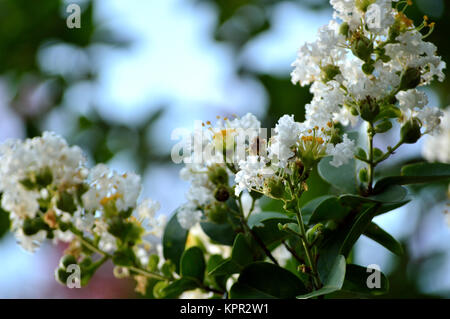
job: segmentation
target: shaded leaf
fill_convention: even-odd
[[[167,224],[164,233],[162,241],[163,247],[163,255],[166,260],[171,260],[176,266],[176,271],[179,272],[179,266],[181,257],[184,251],[187,238],[188,234],[187,230],[181,227],[177,219],[177,210],[171,218]]]
[[[364,232],[363,234],[369,238],[375,241],[397,255],[403,255],[403,249],[401,244],[397,240],[384,230],[375,223],[371,222]]]

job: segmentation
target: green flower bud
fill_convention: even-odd
[[[75,203],[72,195],[65,191],[64,191],[59,194],[59,199],[57,202],[57,207],[61,210],[65,212],[72,214],[77,210],[77,207]]]
[[[353,54],[357,57],[364,61],[368,61],[370,59],[371,55],[373,52],[373,43],[367,38],[363,36],[361,36],[353,41],[351,49]]]
[[[367,75],[371,75],[373,72],[375,68],[373,64],[373,62],[372,60],[367,63],[364,63],[362,66],[362,71]]]
[[[263,195],[263,194],[259,192],[251,191],[250,193],[250,197],[251,196],[253,200],[257,200],[261,198]]]
[[[349,31],[349,24],[347,22],[343,22],[345,23],[342,23],[339,29],[339,33],[346,37],[348,37]]]
[[[400,21],[398,20],[396,20],[393,25],[389,28],[388,37],[388,41],[391,42],[395,42],[397,37],[400,35],[401,25]]]
[[[65,285],[67,284],[67,280],[70,275],[71,275],[70,273],[66,271],[66,269],[61,268],[57,268],[55,271],[55,279],[63,285]]]
[[[66,269],[69,265],[73,264],[77,264],[77,260],[76,260],[75,256],[69,254],[64,256],[63,256],[60,261],[60,268]]]
[[[340,68],[338,66],[331,64],[329,64],[321,69],[322,71],[322,77],[324,81],[324,82],[328,82],[334,79],[337,75],[341,74]]]
[[[333,134],[330,139],[330,143],[332,143],[334,145],[341,143],[343,141],[342,137],[339,134],[335,133],[337,134]]]
[[[379,124],[375,127],[375,131],[378,133],[384,133],[388,131],[392,128],[392,123],[388,120],[386,120]]]
[[[350,113],[354,116],[358,116],[359,114],[359,113],[356,107],[352,106],[350,109]]]
[[[43,188],[51,184],[53,179],[52,173],[50,169],[50,168],[47,167],[43,169],[37,174],[36,175],[36,184],[42,188]]]
[[[208,168],[208,177],[211,182],[216,185],[227,185],[228,183],[228,174],[225,168],[217,164],[218,165],[213,165]]]
[[[364,183],[368,182],[368,173],[366,168],[364,168],[359,171],[359,180]]]
[[[421,133],[420,129],[421,127],[419,122],[418,119],[414,118],[412,120],[407,122],[401,127],[401,131],[400,133],[402,142],[404,143],[411,144],[415,143],[421,137]]]
[[[400,86],[400,90],[406,90],[415,88],[420,84],[421,78],[421,73],[419,68],[408,68],[402,76],[401,79]]]
[[[369,122],[373,120],[379,114],[380,110],[380,108],[378,102],[369,97],[368,97],[360,103],[360,110],[361,118],[364,120]]]
[[[230,195],[230,193],[227,187],[223,186],[218,186],[220,187],[217,187],[214,193],[214,196],[217,201],[221,202],[225,202],[229,199]]]
[[[306,232],[306,236],[309,243],[310,243],[316,240],[322,233],[324,227],[323,224],[319,223],[320,224],[317,224],[311,228]]]

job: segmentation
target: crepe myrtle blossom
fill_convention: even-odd
[[[440,124],[434,135],[427,137],[424,144],[422,149],[422,153],[425,159],[431,162],[437,161],[444,163],[450,163],[450,107],[447,107],[444,111],[444,115]]]
[[[310,89],[314,96],[312,102],[306,106],[306,119],[311,120],[321,127],[329,121],[345,125],[357,123],[356,115],[367,121],[372,121],[384,106],[392,105],[400,110],[397,116],[402,123],[416,119],[425,133],[432,133],[439,121],[440,114],[436,108],[425,107],[428,101],[425,93],[418,91],[417,87],[429,84],[433,79],[444,81],[444,69],[446,65],[438,55],[436,46],[424,40],[434,29],[434,23],[428,22],[428,17],[424,17],[423,23],[418,27],[403,13],[410,2],[401,2],[395,4],[390,0],[330,0],[334,10],[334,19],[329,24],[319,29],[317,40],[312,43],[306,43],[299,50],[291,77],[293,84],[299,83],[303,86],[312,84]],[[428,28],[428,33],[424,35],[421,31]]]
[[[246,160],[239,161],[239,169],[235,176],[235,192],[237,196],[244,190],[253,191],[263,191],[266,195],[271,193],[276,188],[275,184],[280,183],[284,183],[283,176],[293,174],[292,165],[296,166],[300,165],[310,169],[322,158],[328,155],[334,156],[331,165],[338,167],[346,163],[353,158],[355,149],[355,143],[344,134],[342,142],[332,123],[328,122],[325,127],[321,127],[314,125],[311,119],[303,123],[295,121],[293,115],[284,115],[279,120],[274,130],[274,135],[270,138],[267,154],[249,155]]]
[[[144,233],[143,224],[149,227],[148,231],[161,234],[162,220],[154,215],[159,208],[159,203],[147,199],[138,206],[137,200],[141,190],[140,177],[132,173],[121,174],[109,169],[105,164],[100,164],[91,169],[87,167],[85,156],[78,146],[69,146],[61,136],[51,132],[44,132],[42,136],[24,140],[9,140],[0,145],[0,179],[1,207],[8,212],[12,223],[12,229],[15,233],[17,241],[25,250],[33,252],[47,239],[51,239],[55,242],[61,241],[74,243],[78,241],[80,236],[86,236],[90,238],[98,238],[98,248],[112,254],[117,248],[117,241],[121,234],[113,228],[111,223],[121,216],[125,222],[136,227],[136,233]],[[138,215],[138,219],[132,215]]]

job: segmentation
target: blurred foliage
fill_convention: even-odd
[[[39,63],[38,56],[42,49],[57,44],[63,44],[82,51],[89,57],[91,47],[97,45],[123,49],[133,44],[129,39],[124,39],[104,28],[94,18],[96,0],[82,1],[82,29],[70,29],[66,27],[65,1],[60,0],[0,0],[0,73],[11,93],[10,107],[23,120],[27,137],[39,135],[48,116],[53,109],[63,106],[64,97],[68,88],[82,81],[95,82],[98,74],[92,58],[87,68],[75,74],[49,74]],[[282,2],[290,2],[311,13],[320,10],[330,10],[328,0],[187,0],[196,3],[207,3],[215,7],[218,16],[210,37],[234,49],[237,75],[249,76],[260,82],[265,89],[268,99],[268,111],[262,122],[265,127],[272,127],[282,114],[295,114],[297,121],[304,118],[304,106],[312,99],[308,88],[295,87],[291,84],[289,74],[282,77],[272,74],[261,74],[240,64],[239,57],[246,45],[256,37],[272,28],[271,13],[274,7]],[[150,163],[169,161],[168,154],[155,154],[152,140],[148,133],[164,111],[163,107],[142,120],[142,124],[132,127],[110,121],[97,112],[92,104],[92,110],[85,116],[74,115],[76,130],[68,138],[70,142],[78,144],[90,153],[95,162],[105,162],[121,151],[130,151],[139,170],[143,172]],[[408,13],[419,26],[425,13],[436,23],[436,29],[429,38],[437,47],[444,61],[450,62],[450,44],[447,33],[450,28],[450,13],[448,0],[417,0]],[[419,263],[406,255],[401,260],[396,257],[397,266],[390,276],[392,297],[427,297],[418,290],[419,271],[407,276],[406,268],[416,267]],[[450,80],[436,84],[431,88],[438,94],[441,108],[450,104]],[[311,180],[309,199],[322,195],[329,190],[329,185],[316,174]],[[387,173],[398,172],[404,161],[386,169]],[[444,186],[439,191],[435,188],[428,190],[434,194],[445,194]],[[440,259],[439,255],[425,257],[427,261]],[[36,101],[36,92],[46,92]],[[0,210],[0,225],[6,222]],[[404,241],[407,247],[413,238]]]

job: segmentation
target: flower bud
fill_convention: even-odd
[[[364,183],[368,182],[368,173],[366,168],[362,168],[359,172],[359,180]]]
[[[67,280],[70,275],[70,273],[66,271],[66,269],[61,268],[57,268],[55,271],[55,279],[63,285],[65,285],[67,284]]]
[[[368,99],[366,99],[361,102],[360,109],[361,118],[366,121],[370,122],[379,114],[380,110],[379,104],[376,101],[369,97],[366,98]]]
[[[339,29],[339,33],[346,37],[347,39],[349,32],[349,24],[347,22],[343,22],[345,23],[342,23]]]
[[[217,224],[222,224],[226,222],[227,220],[228,214],[228,210],[226,205],[224,204],[217,204],[206,209],[205,213],[209,220]]]
[[[72,255],[68,254],[68,255],[63,256],[60,261],[60,268],[66,269],[69,265],[76,264],[77,264],[77,262],[76,258]]]
[[[375,68],[373,64],[373,62],[372,60],[367,63],[364,63],[362,66],[362,71],[367,75],[371,75],[373,72]]]
[[[216,185],[224,185],[228,184],[228,174],[225,168],[217,164],[213,165],[208,168],[208,177],[211,182]]]
[[[357,57],[364,61],[369,61],[370,57],[373,52],[373,44],[367,37],[361,36],[359,38],[355,39],[352,45],[351,49],[353,54]]]
[[[322,77],[324,82],[328,82],[334,79],[337,75],[341,74],[340,68],[338,66],[331,64],[329,64],[324,67],[321,68],[322,72]]]
[[[403,143],[412,144],[416,142],[421,137],[420,124],[418,120],[419,119],[414,118],[411,120],[406,122],[401,128],[401,139]]]
[[[322,233],[323,228],[324,228],[323,224],[319,223],[320,224],[317,224],[306,232],[306,236],[309,243],[311,243],[315,241]]]
[[[220,202],[224,202],[228,200],[230,196],[230,193],[227,187],[226,187],[222,185],[220,186],[218,186],[215,191],[214,194],[215,199]]]
[[[401,79],[400,86],[400,90],[406,90],[415,88],[420,84],[421,78],[421,73],[419,68],[408,68],[402,76]]]

